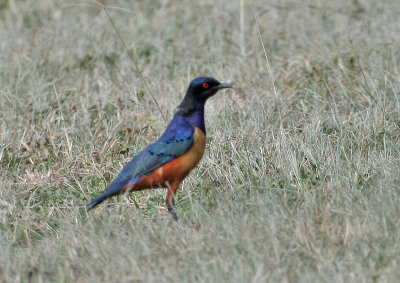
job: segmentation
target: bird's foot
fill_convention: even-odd
[[[174,219],[174,220],[178,222],[178,217],[176,213],[171,205],[167,205],[168,210],[172,215]]]

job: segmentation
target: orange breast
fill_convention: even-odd
[[[194,134],[194,142],[191,148],[184,154],[170,162],[159,168],[155,171],[159,171],[164,177],[167,180],[171,183],[178,180],[182,181],[199,162],[201,159],[204,153],[206,141],[206,137],[200,129],[196,127]]]
[[[173,183],[178,182],[180,183],[200,161],[204,153],[206,141],[206,137],[204,133],[196,126],[194,134],[194,142],[192,146],[186,153],[171,161],[158,168],[154,171],[148,176],[141,178],[139,182],[135,184],[131,184],[129,187],[133,186],[132,190],[140,190],[153,187],[160,187],[158,186],[167,187]]]

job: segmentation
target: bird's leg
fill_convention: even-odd
[[[177,215],[172,206],[171,205],[167,205],[168,210],[172,215],[174,219],[174,220],[178,222],[178,220],[179,220]]]
[[[168,210],[172,215],[174,219],[174,220],[178,221],[178,217],[176,213],[173,208],[173,207],[175,200],[175,195],[180,183],[181,182],[175,182],[170,185],[168,185],[167,197],[166,198],[166,203]]]

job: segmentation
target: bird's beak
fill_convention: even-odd
[[[217,87],[218,90],[226,88],[232,88],[231,85],[224,83],[220,83]]]

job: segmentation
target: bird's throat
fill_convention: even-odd
[[[202,130],[205,135],[206,133],[204,117],[204,111],[205,101],[199,101],[193,98],[194,97],[190,94],[192,93],[187,93],[184,99],[180,105],[178,106],[178,110],[175,114],[183,116],[185,120],[189,122],[192,126],[197,127]]]
[[[198,127],[205,135],[206,133],[204,115],[204,105],[201,107],[196,107],[194,111],[187,115],[184,115],[184,119],[190,123],[193,127]]]

